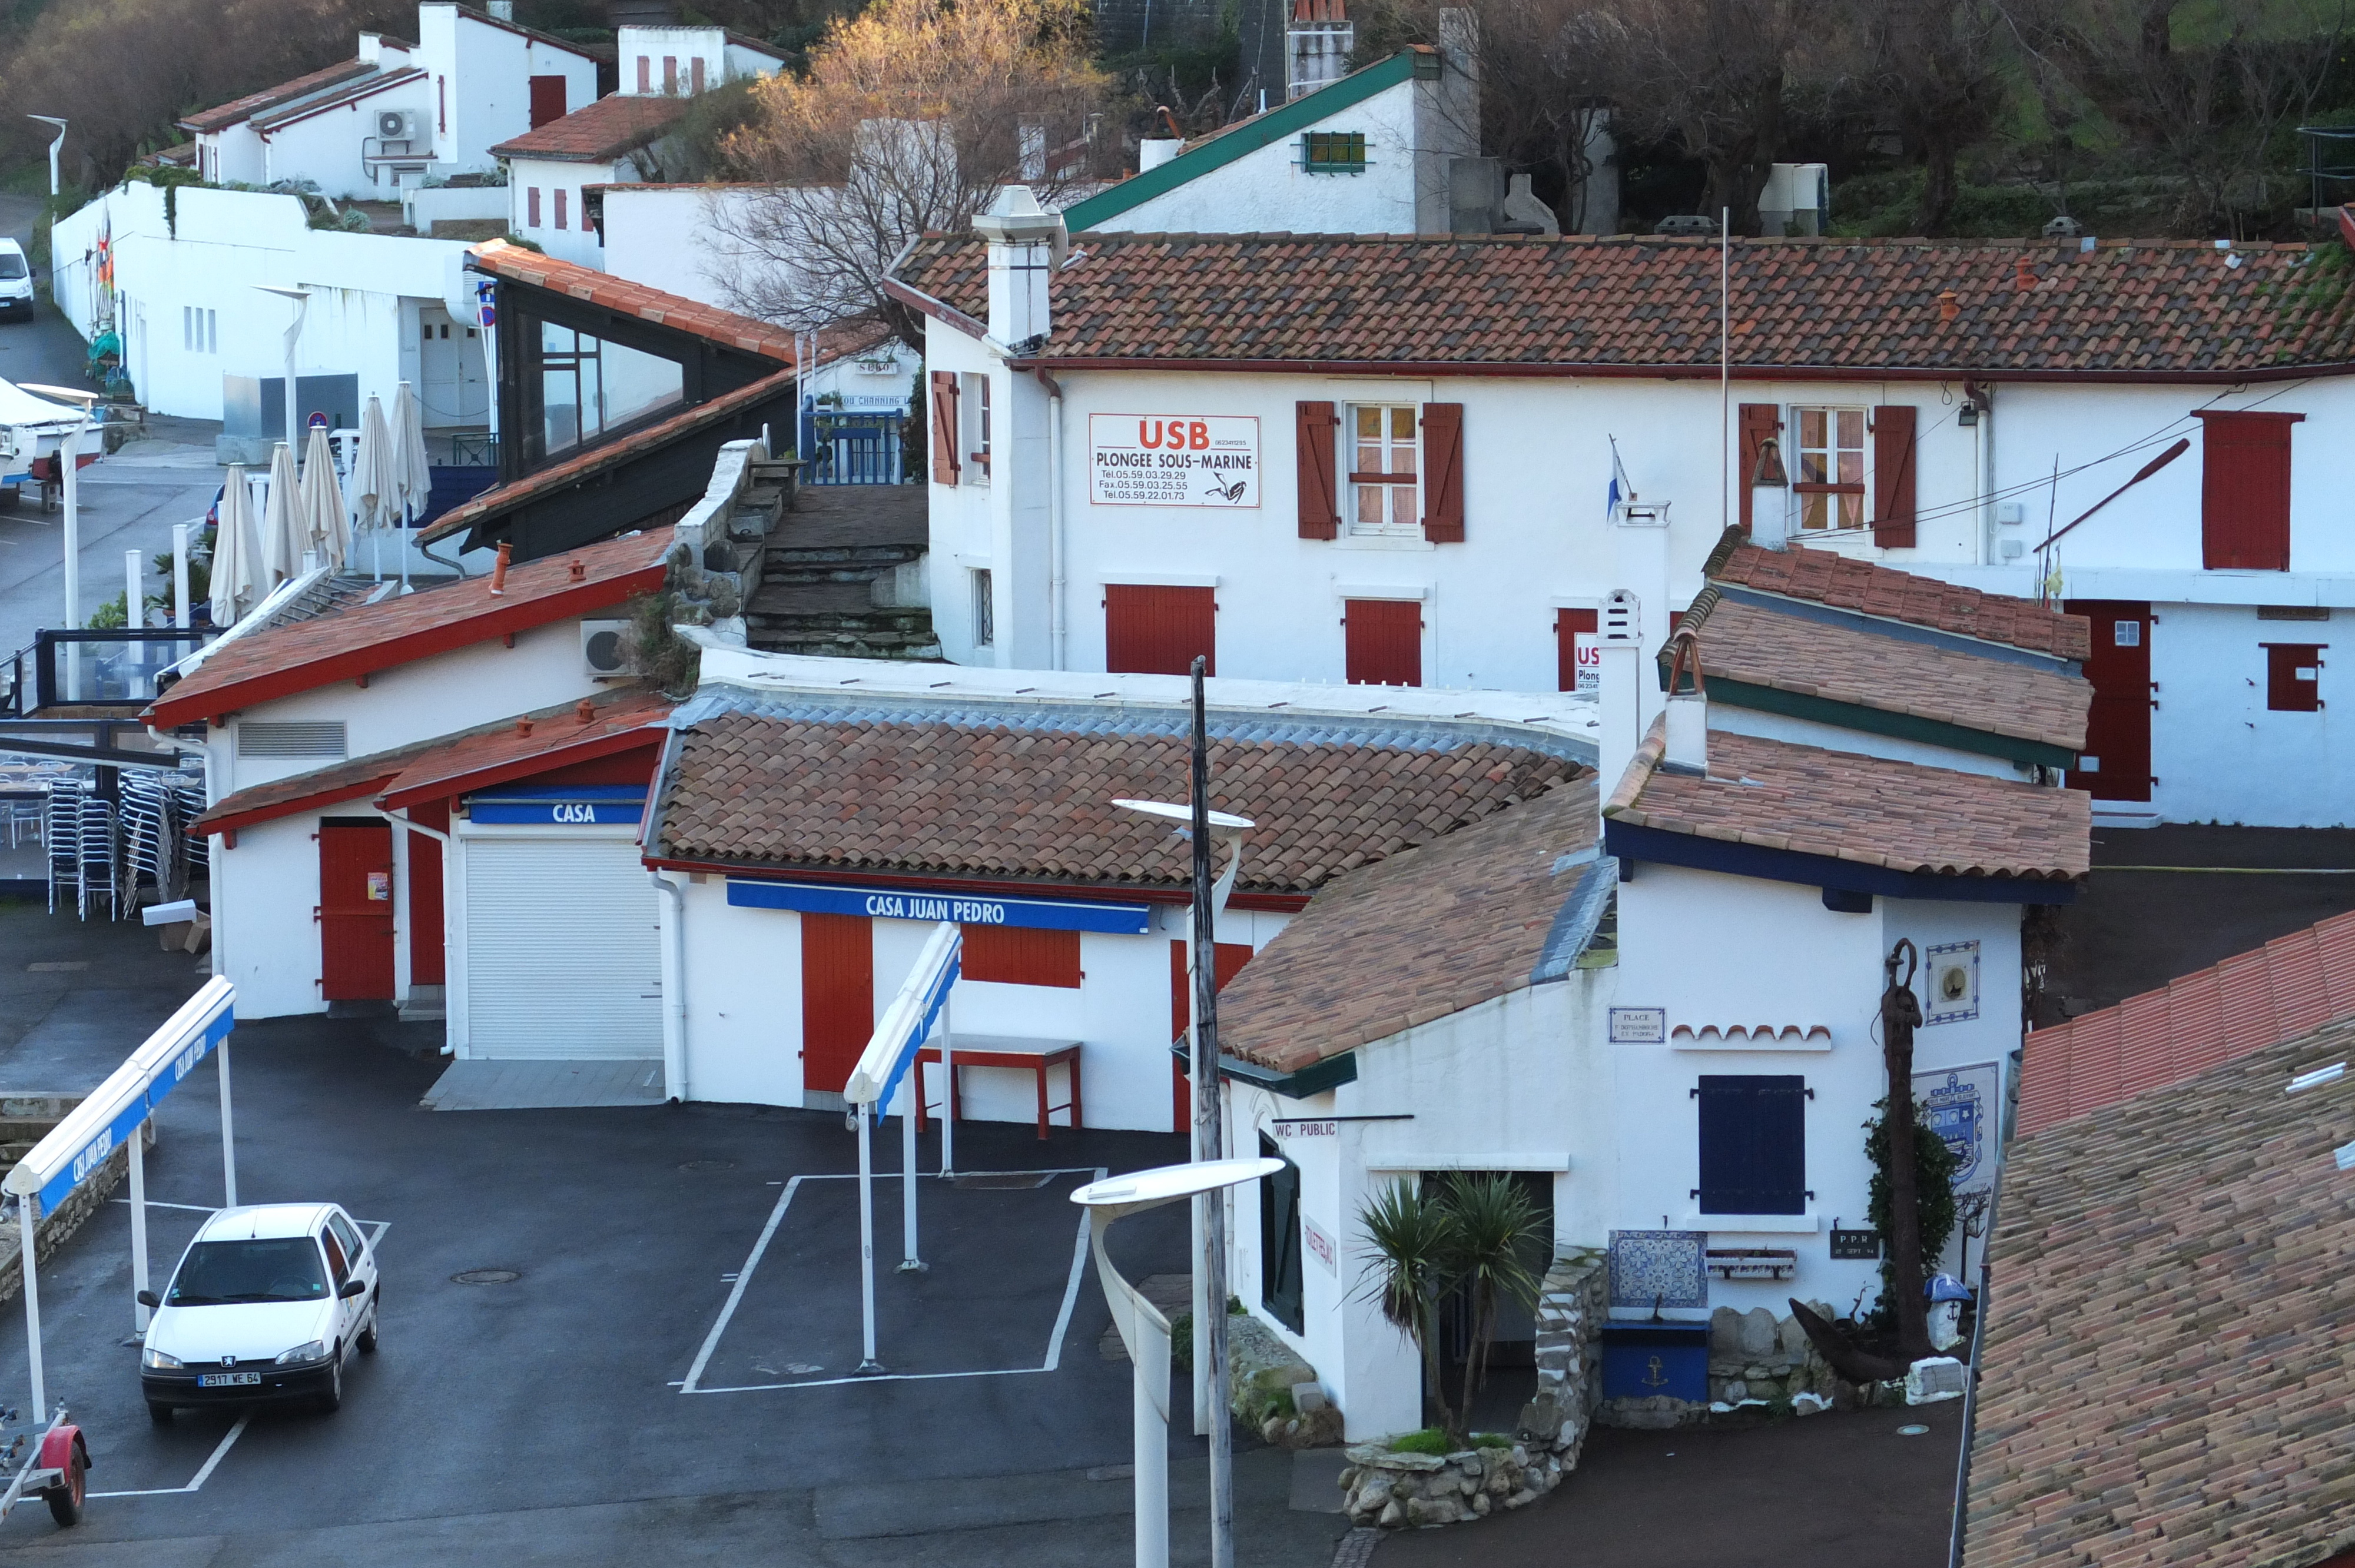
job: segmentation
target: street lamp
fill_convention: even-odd
[[[286,444],[291,454],[301,454],[296,383],[296,351],[311,292],[306,289],[272,285],[252,285],[257,289],[292,301],[294,305],[293,318],[284,334],[284,391],[283,405]]]
[[[1186,1198],[1199,1198],[1281,1171],[1282,1160],[1255,1156],[1169,1166],[1096,1181],[1073,1192],[1071,1199],[1089,1211],[1092,1246],[1101,1285],[1133,1367],[1134,1411],[1135,1568],[1166,1568],[1168,1562],[1167,1441],[1170,1336],[1167,1319],[1112,1266],[1103,1245],[1109,1225],[1128,1215]]]
[[[59,155],[68,122],[65,119],[32,113],[27,117],[53,126],[57,133],[48,145],[49,194],[53,198],[60,195]]]

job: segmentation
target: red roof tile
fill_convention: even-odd
[[[1595,842],[1595,789],[1591,776],[1333,881],[1222,989],[1220,1006],[1220,1052],[1287,1073],[1528,986],[1557,916],[1593,859],[1564,868],[1561,858]]]
[[[623,689],[466,733],[420,754],[386,785],[378,804],[394,810],[545,772],[551,768],[633,749],[658,737],[674,704],[659,694]]]
[[[602,542],[516,567],[507,573],[503,594],[493,596],[489,578],[480,577],[342,609],[289,625],[277,626],[220,642],[198,668],[158,696],[142,717],[164,728],[207,719],[250,705],[586,613],[662,586],[668,532]]]
[[[1381,364],[1386,366],[1543,367],[1564,374],[1714,371],[1719,362],[1720,252],[1716,240],[1658,238],[1089,234],[1051,284],[1055,328],[1039,360],[1184,365]],[[2230,379],[2355,363],[2355,306],[2336,247],[2244,244],[2227,253],[2204,241],[2105,241],[2090,252],[2030,241],[1737,239],[1732,244],[1732,361],[1739,375],[1833,372],[1946,377],[1971,371]],[[985,248],[969,235],[922,238],[897,267],[894,286],[976,319],[986,319]],[[1939,296],[1952,291],[1959,314],[1943,322]]]
[[[1842,860],[1912,874],[2070,880],[2089,870],[2091,813],[2088,794],[1723,731],[1710,732],[1708,777],[1664,768],[1664,720],[1657,722],[1603,810],[1606,818],[1654,830]]]
[[[437,743],[428,741],[345,761],[236,791],[215,803],[190,823],[188,832],[200,836],[210,833],[233,834],[240,829],[308,810],[372,797],[408,763]]]
[[[379,68],[364,59],[354,58],[186,117],[177,122],[181,127],[198,133],[223,129],[269,109],[356,77],[375,72]]]
[[[2334,917],[2115,1005],[2027,1035],[2020,1075],[2018,1128],[2022,1137],[2355,1015],[2355,913]]]
[[[2031,600],[1950,585],[1878,564],[1800,546],[1773,551],[1751,543],[1739,526],[1728,529],[1706,562],[1702,573],[1709,580],[1896,620],[2080,662],[2090,653],[2090,621],[2084,617],[2047,609]]]
[[[473,247],[469,265],[475,270],[559,293],[791,366],[794,358],[794,334],[763,321],[677,296],[598,270],[548,257],[500,239]]]
[[[680,97],[618,94],[609,95],[489,150],[494,156],[583,162],[609,162],[657,138],[685,112],[688,100]]]

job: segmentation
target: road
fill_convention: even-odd
[[[209,443],[215,427],[201,420],[164,420],[155,426],[162,440],[135,445],[83,470],[78,535],[80,582],[74,622],[80,623],[101,604],[124,591],[124,551],[137,547],[148,560],[148,592],[165,591],[152,567],[154,556],[170,550],[173,525],[202,516],[220,483],[221,471],[212,461]],[[0,659],[30,643],[35,630],[64,622],[61,514],[40,511],[36,494],[27,489],[15,511],[0,511]],[[32,322],[0,322],[0,380],[86,387],[84,345],[77,334],[44,300]],[[28,238],[39,203],[27,196],[0,194],[0,231],[23,242]]]

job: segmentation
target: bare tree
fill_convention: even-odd
[[[1959,154],[1989,133],[2001,109],[2005,90],[2000,18],[1989,0],[1854,0],[1849,24],[1859,29],[1870,51],[1870,75],[1879,101],[1888,105],[1909,154],[1921,159],[1926,178],[1912,231],[1928,236],[1946,233],[1959,190]]]
[[[758,87],[753,121],[724,144],[731,173],[759,188],[739,199],[712,203],[712,219],[734,261],[725,283],[737,308],[786,325],[809,330],[848,318],[882,320],[911,345],[922,344],[921,324],[881,291],[884,270],[911,239],[930,231],[963,232],[1000,186],[1019,179],[1049,204],[1088,174],[1090,121],[1109,101],[1110,82],[1087,58],[1085,0],[881,0],[857,18],[834,24],[813,53],[807,77],[774,77]]]

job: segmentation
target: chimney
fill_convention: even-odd
[[[1641,738],[1641,689],[1642,618],[1637,597],[1627,589],[1614,589],[1607,597],[1600,615],[1598,630],[1600,732],[1598,739],[1598,798],[1606,801],[1631,763]]]
[[[1942,323],[1952,323],[1957,317],[1959,310],[1957,294],[1949,289],[1941,292],[1937,297],[1939,304],[1940,320]]]
[[[511,542],[502,541],[498,546],[488,592],[495,596],[504,596],[505,583],[511,560],[513,546]]]
[[[2027,254],[2023,253],[2016,258],[2015,288],[2017,291],[2029,291],[2036,286],[2037,279],[2031,263]]]
[[[495,20],[512,23],[514,19],[514,0],[485,0],[486,12]]]
[[[1680,630],[1671,641],[1672,652],[1666,701],[1665,747],[1661,761],[1666,770],[1707,775],[1707,702],[1700,671],[1698,641],[1693,631]],[[1692,690],[1678,690],[1689,679]]]
[[[1008,349],[1047,336],[1050,324],[1050,278],[1060,260],[1066,238],[1061,217],[1045,212],[1028,185],[1013,185],[1001,187],[988,207],[975,218],[975,228],[988,243],[988,334]]]
[[[1762,547],[1777,550],[1786,548],[1788,533],[1788,478],[1779,456],[1779,440],[1769,436],[1761,441],[1757,459],[1749,480],[1751,490],[1751,540]]]

